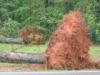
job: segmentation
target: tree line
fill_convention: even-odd
[[[26,26],[36,26],[39,30],[39,31],[43,33],[45,41],[46,40],[48,40],[51,34],[59,24],[61,19],[64,14],[72,10],[79,10],[83,13],[83,17],[85,18],[86,25],[90,35],[91,40],[95,43],[100,43],[100,11],[100,1],[98,0],[0,0],[0,38],[3,37],[9,37],[16,38],[20,36],[21,29]]]

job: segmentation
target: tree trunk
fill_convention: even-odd
[[[46,60],[44,55],[43,54],[39,54],[25,53],[19,53],[15,52],[17,53],[13,52],[7,53],[2,53],[1,51],[0,56],[0,60],[1,62],[5,62],[18,63],[37,63],[41,64],[45,63]]]
[[[2,38],[4,39],[0,39],[0,43],[8,43],[17,44],[21,44],[22,42],[20,38]]]
[[[49,4],[49,1],[48,0],[44,0],[45,9],[46,8],[47,8]]]

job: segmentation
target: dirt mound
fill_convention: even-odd
[[[90,43],[88,39],[86,31],[84,25],[83,20],[79,11],[72,11],[70,12],[68,13],[70,14],[65,14],[61,22],[61,23],[52,35],[49,42],[48,49],[46,51],[47,63],[47,67],[50,69],[63,69],[68,68],[73,69],[88,68],[92,68],[98,66],[98,64],[90,62],[89,59],[89,53],[88,55]]]
[[[24,27],[21,32],[21,34],[22,42],[26,44],[28,43],[37,44],[43,44],[44,43],[43,40],[42,35],[38,30],[36,27]]]

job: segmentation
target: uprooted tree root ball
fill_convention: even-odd
[[[83,20],[79,11],[73,11],[69,12],[69,14],[65,14],[61,22],[60,26],[58,26],[56,30],[53,33],[50,39],[48,47],[46,51],[47,67],[49,69],[63,69],[67,68],[74,69],[91,68],[96,68],[96,67],[100,68],[100,65],[98,63],[92,62],[89,60],[89,55],[88,51],[89,53],[90,42],[87,36],[87,35],[84,25]]]
[[[22,42],[26,44],[30,43],[35,44],[44,44],[43,37],[42,38],[42,33],[40,33],[38,29],[35,27],[24,27],[21,32],[21,36]]]

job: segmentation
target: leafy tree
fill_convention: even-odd
[[[59,25],[61,19],[64,14],[72,10],[80,10],[83,14],[84,18],[85,16],[85,21],[88,29],[91,35],[91,37],[90,37],[93,42],[98,42],[100,37],[100,31],[99,33],[100,27],[100,18],[99,14],[100,8],[100,1],[98,0],[0,0],[0,30],[1,32],[4,28],[5,30],[5,33],[3,33],[7,38],[9,34],[9,37],[19,37],[19,31],[25,26],[35,26],[43,33],[45,41],[46,40],[48,40],[53,31],[56,29],[57,25]],[[17,33],[8,32],[7,30],[9,30],[11,29],[13,32],[12,28],[16,28],[15,30]],[[8,29],[7,27],[8,25],[9,27]],[[6,31],[6,27],[7,29]]]

